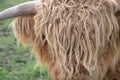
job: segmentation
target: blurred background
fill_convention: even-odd
[[[48,76],[47,70],[45,69],[46,70],[41,70],[38,63],[36,62],[34,54],[31,58],[31,52],[29,48],[26,48],[21,45],[18,46],[18,45],[13,34],[10,24],[14,19],[7,19],[9,20],[0,21],[0,80],[50,80]],[[7,8],[11,7],[20,3],[28,1],[29,0],[0,0],[0,11],[1,11]]]

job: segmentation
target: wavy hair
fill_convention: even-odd
[[[99,64],[100,60],[108,49],[112,49],[110,50],[114,53],[107,53],[108,56],[112,54],[113,57],[109,58],[113,61],[113,60],[116,61],[117,59],[118,52],[117,48],[117,44],[116,44],[118,39],[119,27],[117,20],[114,14],[117,6],[112,0],[59,0],[43,0],[40,2],[44,3],[36,10],[38,11],[36,15],[32,16],[27,16],[18,18],[14,23],[14,31],[17,38],[22,42],[26,44],[26,43],[30,43],[37,54],[41,60],[41,62],[46,63],[48,67],[51,74],[53,80],[88,80],[88,79],[92,80],[96,79],[94,73],[98,66],[96,65],[98,65],[102,66]],[[104,65],[104,63],[108,64],[106,62],[102,62]]]

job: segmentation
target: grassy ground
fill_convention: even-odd
[[[24,49],[23,45],[18,47],[17,45],[11,29],[11,27],[9,27],[9,25],[13,19],[8,19],[10,20],[1,21],[0,24],[0,80],[49,80],[49,78],[47,74],[47,70],[41,71],[39,66],[38,65],[35,69],[36,64],[37,64],[34,57],[31,58],[30,56],[31,54],[29,49]],[[0,0],[0,11],[1,11],[7,8],[15,5],[19,3],[21,3],[26,1],[28,0]]]

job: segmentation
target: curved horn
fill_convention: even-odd
[[[10,18],[22,16],[26,15],[35,14],[36,13],[36,9],[35,9],[38,5],[40,2],[41,1],[37,2],[39,1],[29,1],[31,2],[26,2],[13,7],[7,9],[1,12],[0,13],[0,20],[2,20]]]

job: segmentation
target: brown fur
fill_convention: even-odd
[[[17,19],[14,23],[14,25],[13,29],[15,33],[15,35],[19,41],[25,43],[23,44],[28,44],[31,46],[42,63],[47,65],[50,74],[53,80],[103,80],[103,78],[107,80],[108,79],[109,80],[109,74],[106,75],[107,72],[112,70],[117,62],[119,54],[118,52],[119,44],[117,44],[119,41],[119,26],[116,18],[114,14],[117,6],[116,4],[109,0],[41,0],[44,4],[38,8],[37,9],[38,11],[36,15],[26,16],[21,17]]]

